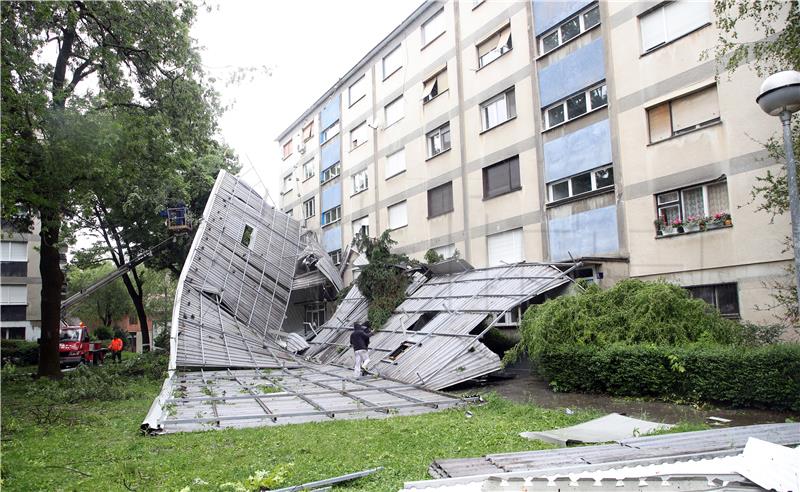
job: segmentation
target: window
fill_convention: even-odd
[[[445,21],[443,13],[444,9],[440,10],[424,23],[423,23],[421,28],[422,36],[422,43],[423,47],[430,43],[440,35],[445,32]]]
[[[353,194],[356,194],[368,189],[368,178],[367,171],[366,169],[357,173],[352,176],[352,180]]]
[[[315,196],[303,202],[303,219],[309,219],[315,215]]]
[[[27,285],[4,285],[6,284],[0,286],[0,304],[5,305],[27,305]]]
[[[448,259],[454,257],[456,252],[455,245],[456,244],[452,243],[450,244],[434,248],[432,248],[436,253],[444,259]]]
[[[342,253],[341,249],[339,249],[328,253],[330,257],[330,258],[334,264],[335,265],[340,265],[342,261]]]
[[[407,219],[407,207],[406,201],[402,201],[387,208],[388,214],[388,222],[390,230],[397,229],[405,226],[408,224]]]
[[[321,183],[324,183],[340,175],[341,167],[340,162],[322,171],[320,177]]]
[[[363,74],[361,78],[360,78],[348,88],[348,94],[349,106],[352,106],[366,96],[366,76]]]
[[[450,149],[451,146],[449,122],[434,130],[426,135],[428,159],[429,158],[433,157],[445,151]]]
[[[707,285],[686,287],[692,297],[701,299],[718,309],[723,316],[735,318],[740,318],[737,288],[737,283],[725,283],[727,284]]]
[[[549,190],[550,202],[554,202],[584,193],[609,187],[614,185],[613,166],[609,165],[595,170],[579,174],[575,176],[555,182],[549,185]]]
[[[303,179],[306,180],[314,176],[314,161],[312,160],[303,164],[302,168],[303,174]]]
[[[478,67],[481,68],[495,60],[512,49],[511,30],[509,25],[508,25],[477,46],[478,56]]]
[[[321,225],[325,226],[338,221],[341,219],[341,206],[337,206],[327,211],[323,212],[321,220]]]
[[[483,189],[484,199],[488,199],[521,189],[520,173],[519,168],[519,157],[515,156],[511,158],[487,167],[483,169]]]
[[[366,142],[368,138],[369,127],[367,126],[366,122],[362,122],[362,123],[350,131],[350,149],[351,151]]]
[[[567,20],[545,33],[539,37],[539,53],[543,55],[568,42],[584,32],[599,24],[600,20],[599,8],[596,4],[588,9]]]
[[[548,129],[559,125],[607,105],[607,91],[606,82],[603,83],[552,105],[544,110],[545,128]]]
[[[454,211],[453,202],[452,181],[429,190],[427,193],[428,207],[428,219],[435,217]]]
[[[495,266],[516,263],[524,260],[523,245],[523,230],[520,228],[504,232],[487,236],[488,262],[489,266]]]
[[[684,1],[667,2],[640,17],[640,25],[642,48],[642,52],[646,53],[705,25],[710,23],[710,5],[706,2],[698,2],[688,0]]]
[[[292,139],[290,139],[285,143],[283,145],[283,159],[285,159],[292,155]]]
[[[387,154],[386,171],[386,179],[387,179],[403,172],[406,170],[405,158],[404,153],[404,149],[400,149],[400,150],[388,155]]]
[[[320,135],[320,143],[322,144],[326,142],[337,135],[338,135],[339,131],[339,126],[338,121],[322,131]]]
[[[1,338],[5,340],[25,340],[25,327],[2,327],[1,332]]]
[[[313,121],[310,121],[302,130],[302,136],[304,143],[313,137]]]
[[[362,234],[369,237],[369,216],[365,216],[353,221],[352,222],[352,231],[353,237],[357,236],[358,234]]]
[[[715,84],[705,88],[647,109],[647,113],[650,138],[650,143],[654,143],[708,126],[719,121],[720,117],[716,87]]]
[[[7,262],[5,261],[14,262],[27,262],[27,243],[20,241],[0,241],[0,261]]]
[[[689,217],[712,217],[717,214],[729,214],[729,203],[726,180],[686,188],[656,195],[657,215],[662,223],[671,224],[677,219],[684,221],[689,220]]]
[[[385,56],[382,60],[382,71],[384,80],[397,71],[402,67],[402,62],[401,58],[402,54],[401,49],[400,51],[401,46],[397,46],[394,50]]]
[[[253,248],[252,246],[254,242],[256,234],[256,230],[252,226],[245,224],[244,230],[240,241],[243,246],[247,247],[252,250]]]
[[[425,81],[423,87],[423,103],[426,103],[438,96],[440,94],[448,90],[448,86],[447,67]]]
[[[293,177],[292,175],[288,175],[283,178],[283,183],[282,194],[286,194],[287,193],[293,189]]]
[[[393,101],[386,105],[384,109],[385,115],[386,127],[388,127],[395,123],[404,117],[404,108],[403,97],[401,96]]]
[[[513,87],[481,104],[480,108],[482,124],[482,129],[487,130],[513,118],[516,116],[515,103],[515,96],[514,87]]]

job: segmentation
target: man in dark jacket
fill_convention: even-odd
[[[369,330],[368,322],[364,325],[358,322],[355,322],[353,332],[350,337],[350,343],[354,351],[354,364],[353,375],[357,378],[362,376],[363,367],[367,365],[368,361],[368,353],[369,339],[372,334]]]

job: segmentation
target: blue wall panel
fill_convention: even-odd
[[[342,204],[342,182],[335,183],[337,184],[329,186],[322,190],[321,197],[321,211],[324,212]]]
[[[609,119],[605,119],[586,127],[544,144],[545,174],[546,182],[550,182],[586,171],[612,162]]]
[[[340,162],[341,146],[341,136],[339,135],[333,138],[321,148],[321,158],[320,162],[322,171],[335,164]]]
[[[550,255],[552,261],[569,260],[570,253],[575,258],[587,256],[599,256],[605,254],[617,253],[619,248],[617,223],[616,206],[611,206],[587,211],[561,218],[551,219],[549,223],[549,233]]]
[[[549,0],[534,0],[532,3],[535,28],[535,35],[537,36],[543,33],[552,27],[567,19],[570,15],[576,13],[594,0],[561,0],[557,1]]]
[[[320,112],[320,131],[329,127],[340,118],[340,101],[341,95],[336,95],[324,106]]]
[[[601,38],[579,49],[560,61],[543,69],[539,73],[539,79],[541,103],[543,107],[547,106],[604,79],[605,73],[603,40]]]
[[[331,252],[342,249],[342,233],[340,224],[335,226],[329,227],[323,231],[322,244],[326,252]]]

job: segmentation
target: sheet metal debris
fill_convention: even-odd
[[[407,290],[407,297],[380,331],[376,332],[370,343],[370,371],[392,379],[439,390],[501,369],[500,357],[480,342],[481,337],[510,310],[538,296],[571,282],[566,273],[555,265],[525,263],[482,269],[467,269],[466,262],[455,262],[460,266],[458,273],[434,275],[429,279],[418,274]],[[321,327],[320,333],[310,344],[308,355],[321,362],[347,366],[353,363],[352,351],[347,350],[353,323],[367,321],[368,302],[357,289],[353,287],[330,320]]]
[[[433,478],[464,477],[478,475],[492,475],[511,472],[540,472],[557,468],[564,470],[580,471],[589,463],[597,469],[612,468],[623,466],[667,463],[683,459],[703,459],[740,454],[751,437],[783,446],[800,446],[800,423],[780,424],[767,424],[624,439],[612,444],[488,455],[478,458],[437,459],[428,469]]]
[[[673,425],[646,421],[625,416],[615,413],[614,413],[573,426],[559,429],[535,432],[522,432],[519,436],[533,440],[539,440],[565,447],[571,444],[588,443],[600,443],[614,441],[650,433],[657,430],[670,429]]]
[[[383,470],[383,466],[375,468],[331,478],[307,483],[300,485],[277,489],[272,492],[297,492],[311,490],[312,488],[323,487],[361,478]]]

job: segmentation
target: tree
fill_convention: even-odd
[[[96,323],[106,327],[112,326],[112,322],[131,312],[132,306],[126,290],[121,281],[115,281],[88,297],[72,309],[72,313],[90,326]],[[71,267],[67,273],[68,296],[75,294],[96,282],[116,269],[111,263],[105,263],[100,265],[85,269]]]
[[[714,54],[720,71],[732,73],[742,66],[754,71],[758,77],[763,78],[775,72],[786,70],[800,70],[800,2],[777,0],[715,0],[714,8],[719,30],[718,42]],[[768,172],[757,178],[757,182],[751,191],[751,201],[756,204],[757,209],[766,212],[772,217],[786,213],[789,205],[787,177],[783,165],[778,173]],[[795,326],[800,318],[794,285],[775,279],[767,285],[772,291],[773,303],[766,308],[778,310],[777,318]],[[779,162],[786,162],[783,146],[782,137],[778,135],[765,142],[765,147],[770,157]],[[796,157],[800,163],[800,123],[795,116],[792,126],[792,136]],[[755,41],[742,41],[738,35],[743,29],[755,31],[759,39]],[[786,251],[793,250],[791,237],[786,237]],[[794,278],[793,265],[789,265],[788,278]]]
[[[2,19],[2,91],[3,217],[20,229],[29,228],[35,218],[41,223],[40,271],[42,278],[42,330],[39,376],[60,377],[58,348],[61,290],[64,279],[59,263],[60,248],[69,232],[63,229],[65,221],[74,217],[81,202],[105,185],[104,176],[114,165],[116,142],[127,137],[121,126],[127,123],[118,117],[124,114],[146,117],[171,131],[171,141],[187,144],[176,149],[165,146],[162,152],[197,152],[198,135],[204,135],[207,145],[215,129],[216,114],[214,94],[204,82],[197,51],[188,33],[196,11],[192,2],[7,2],[1,4]],[[56,54],[53,60],[46,59],[49,53]]]

